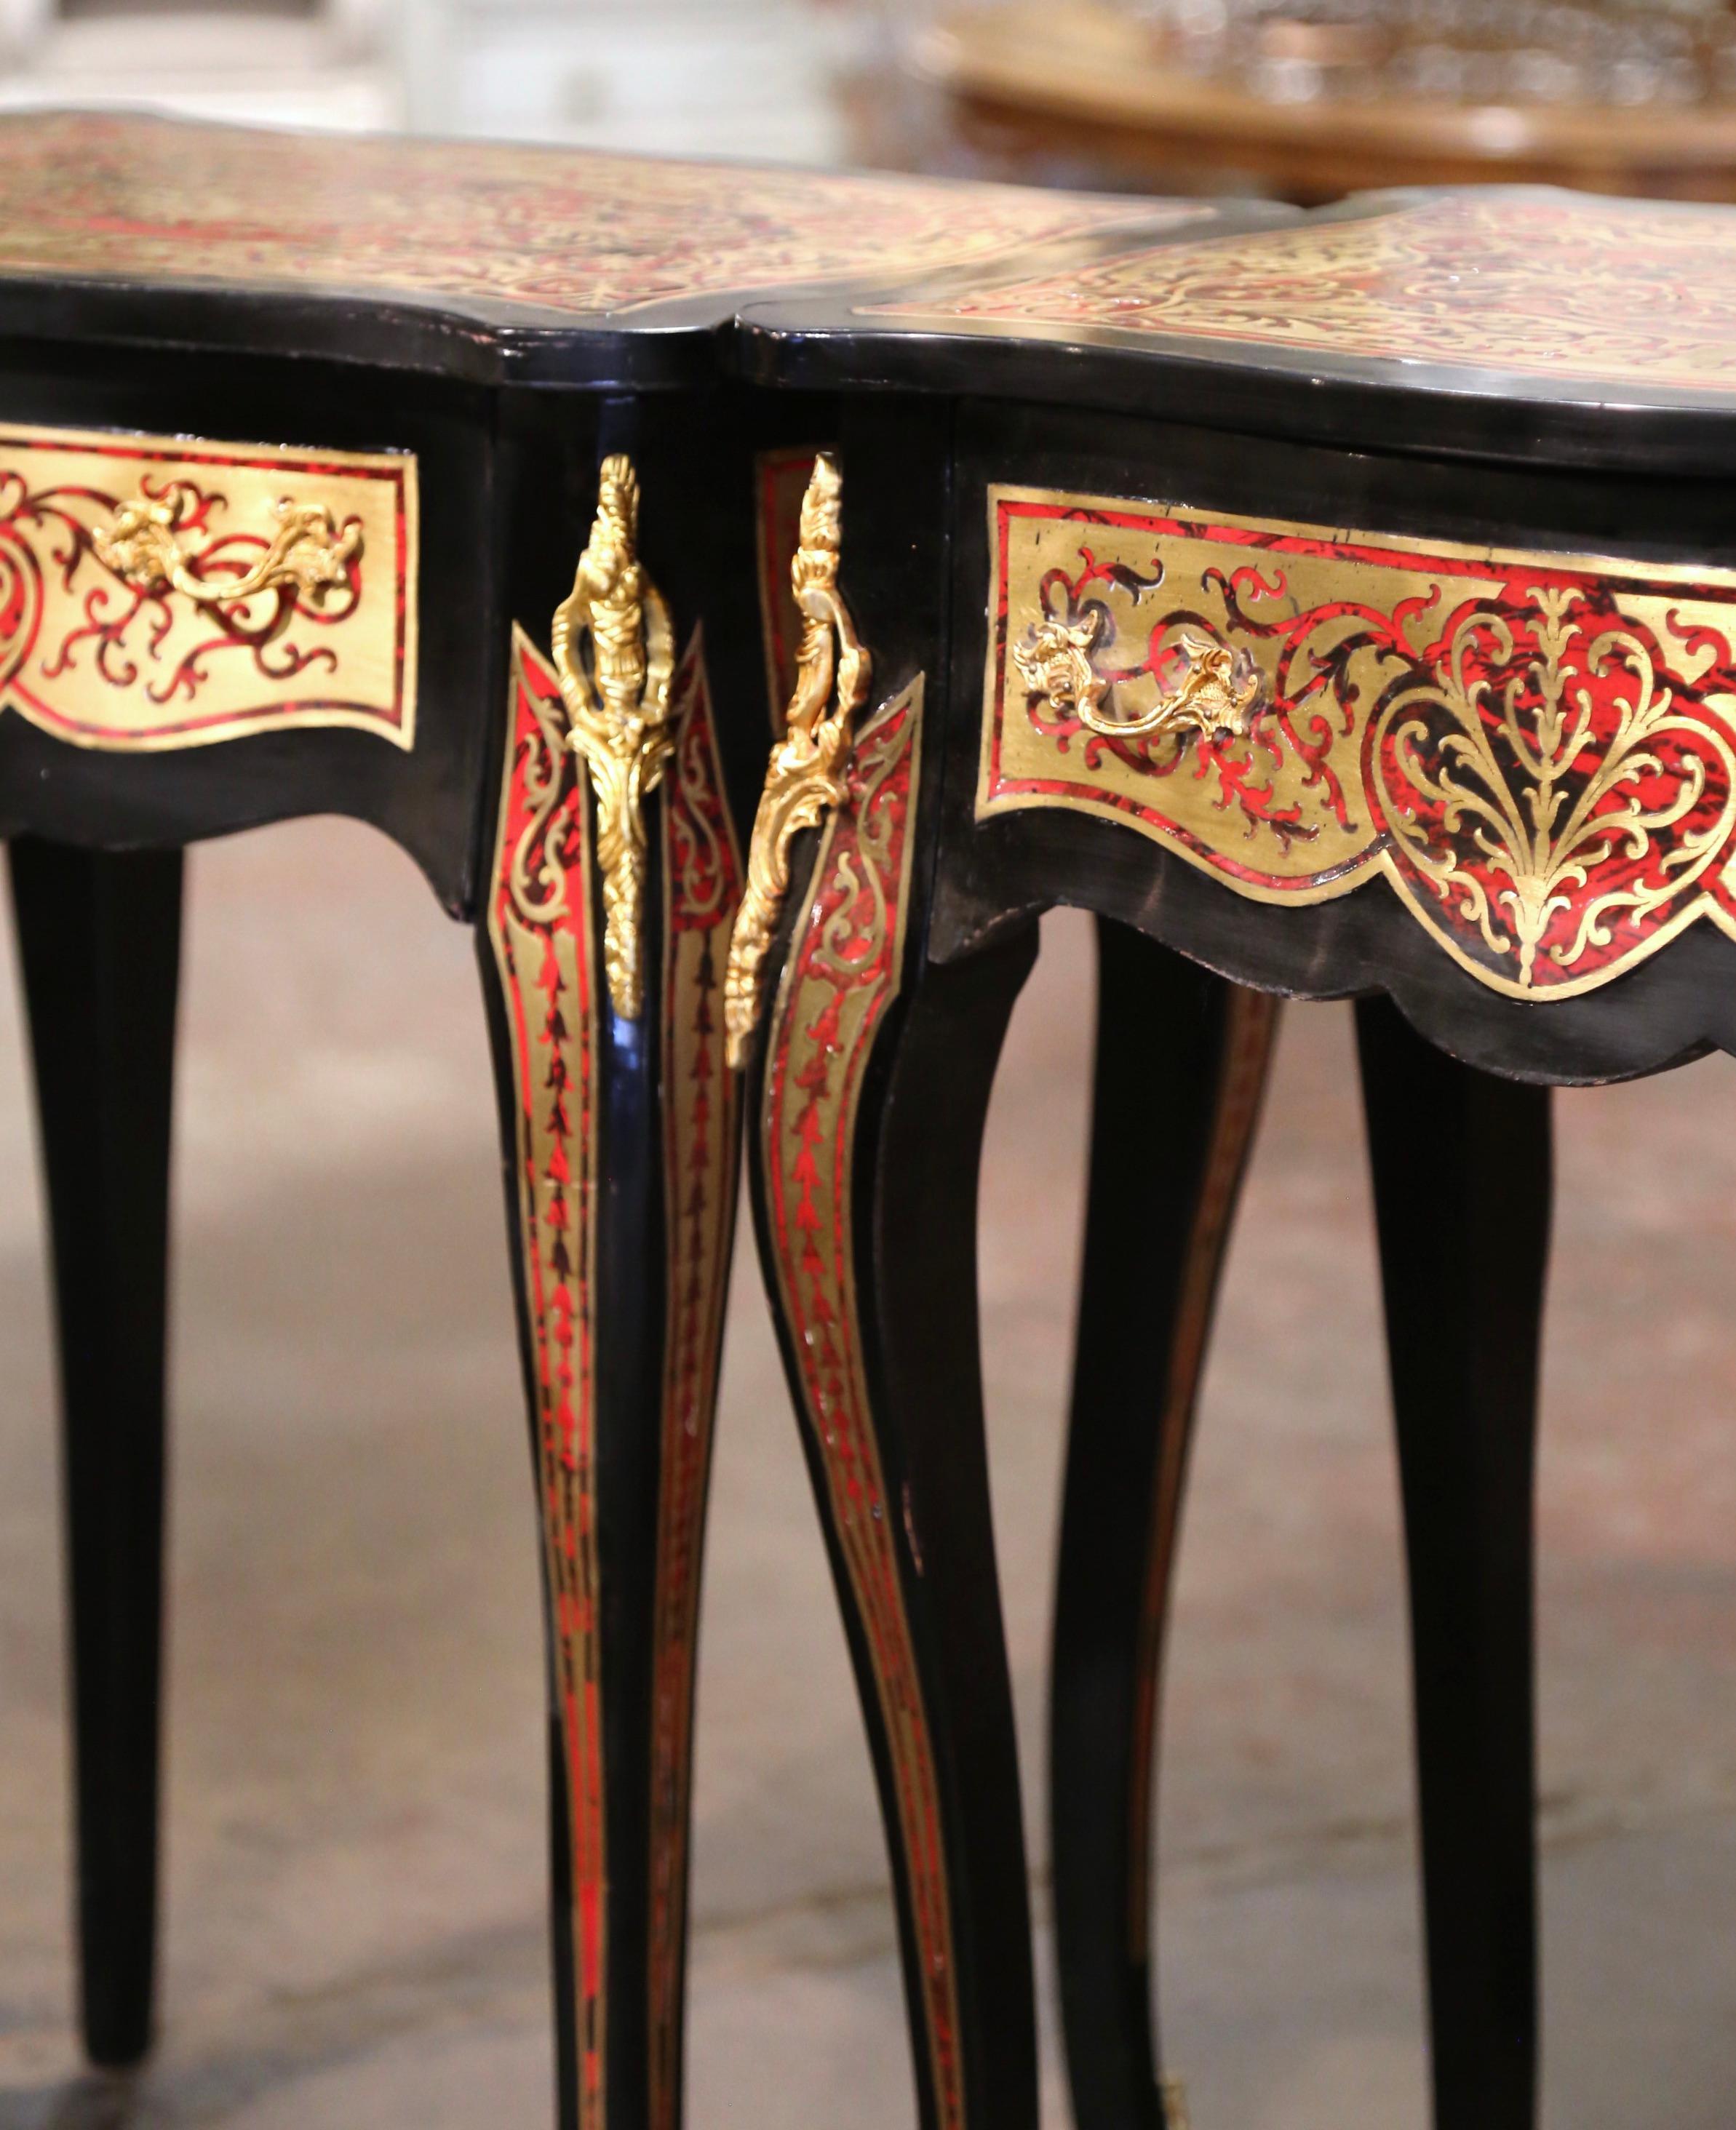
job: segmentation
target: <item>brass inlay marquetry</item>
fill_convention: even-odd
[[[648,1965],[650,2042],[648,2130],[677,2130],[680,2124],[695,1679],[706,1497],[736,1194],[740,1080],[726,1068],[717,996],[743,875],[701,642],[696,632],[671,688],[675,743],[662,804],[662,1063],[667,1310],[654,1601],[649,1812],[650,1859]]]
[[[936,2130],[965,2130],[968,2118],[961,2035],[959,1971],[941,1775],[904,1588],[907,1563],[921,1574],[913,1530],[886,1469],[869,1388],[857,1254],[858,1132],[869,1060],[886,1016],[902,989],[913,880],[924,689],[921,676],[866,720],[818,839],[807,905],[796,921],[768,1015],[758,1128],[767,1235],[805,1424],[811,1430],[822,1507],[868,1655],[891,1781],[887,1798],[889,1836],[897,1849],[912,1940],[911,1985]]]
[[[112,750],[160,750],[213,743],[255,731],[337,725],[359,728],[409,749],[414,743],[418,650],[418,483],[414,455],[289,449],[109,431],[0,430],[0,704],[74,745]]]
[[[1614,380],[1639,391],[1736,392],[1736,220],[1725,208],[1490,185],[1389,198],[1351,213],[1308,217],[1271,227],[1136,243],[1026,274],[984,277],[954,292],[887,298],[863,307],[863,314],[1040,339],[1102,332],[1132,342],[1184,344],[1203,356],[1218,346],[1269,349],[1286,361],[1475,366],[1527,380]]]
[[[295,289],[500,308],[502,318],[575,318],[706,298],[704,322],[728,317],[729,295],[871,279],[893,284],[1122,227],[1144,228],[1210,218],[1209,206],[873,173],[863,174],[489,142],[317,133],[191,122],[120,112],[38,111],[0,117],[0,272],[265,289]]]
[[[529,1346],[533,1447],[543,1533],[552,1688],[559,1747],[557,1772],[567,1830],[564,1882],[556,1887],[572,1946],[571,2022],[578,2088],[565,2101],[579,2130],[605,2130],[610,1915],[603,1711],[601,1561],[598,1546],[596,1319],[597,1220],[601,1177],[596,1085],[600,1029],[591,925],[592,839],[583,781],[568,746],[559,676],[520,630],[514,629],[507,744],[485,911],[509,1068],[520,1291]]]
[[[1533,1001],[1573,996],[1612,980],[1703,915],[1736,935],[1736,573],[1338,530],[1117,499],[997,486],[988,495],[993,575],[978,815],[1055,806],[1130,824],[1249,898],[1276,904],[1321,902],[1383,873],[1446,951],[1490,987]]]

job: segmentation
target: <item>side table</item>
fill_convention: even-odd
[[[732,1040],[751,1061],[748,1144],[757,1217],[791,1379],[828,1486],[839,1576],[863,1658],[898,1882],[923,2122],[1031,2130],[1037,2119],[1025,1855],[983,1445],[974,1270],[976,1160],[999,1044],[1046,906],[1089,908],[1107,928],[1096,1139],[1051,1713],[1057,1937],[1070,2075],[1081,2130],[1180,2123],[1149,2015],[1149,1797],[1159,1669],[1187,1427],[1216,1268],[1269,1044],[1271,1007],[1226,991],[1221,977],[1270,996],[1356,997],[1393,1363],[1410,1578],[1435,2117],[1442,2130],[1530,2130],[1538,2084],[1531,1542],[1537,1351],[1551,1196],[1548,1086],[1635,1077],[1736,1041],[1736,560],[1724,496],[1736,456],[1736,218],[1721,210],[1510,190],[1381,194],[1274,228],[1095,241],[1095,257],[1035,275],[936,277],[890,298],[754,303],[744,313],[740,360],[756,384],[842,395],[844,626],[873,661],[873,685],[819,690],[802,812],[774,774],[748,859],[751,876],[791,821],[824,825],[794,856],[797,886],[754,928],[776,938],[757,977],[736,958]]]
[[[506,1191],[547,1589],[559,2109],[565,2130],[662,2130],[679,2118],[691,1717],[701,1526],[736,1163],[736,1100],[718,1001],[765,736],[755,464],[832,418],[805,399],[784,408],[725,375],[729,326],[743,294],[847,280],[888,286],[945,264],[1059,261],[1090,232],[1163,218],[1149,204],[521,149],[247,132],[134,118],[54,113],[0,121],[0,829],[8,838],[41,1101],[65,1387],[84,2036],[98,2063],[136,2061],[151,2035],[155,1937],[169,1131],[182,848],[193,840],[316,810],[354,814],[404,846],[452,915],[476,927],[499,1085]]]

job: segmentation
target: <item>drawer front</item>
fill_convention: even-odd
[[[416,693],[418,494],[414,456],[308,451],[107,432],[0,428],[0,705],[79,747],[122,750],[181,748],[289,726],[355,726],[408,750],[414,744]]]
[[[977,814],[1056,806],[1128,824],[1250,898],[1275,904],[1322,901],[1384,876],[1448,952],[1487,985],[1529,1001],[1572,996],[1608,981],[1702,916],[1736,934],[1736,574],[1451,545],[1203,513],[1147,503],[999,487],[990,490],[991,614]]]

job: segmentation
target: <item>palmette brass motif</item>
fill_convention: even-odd
[[[1703,917],[1736,936],[1736,573],[1266,522],[1134,500],[997,487],[988,495],[993,576],[977,815],[1055,805],[1132,825],[1244,896],[1275,904],[1321,902],[1382,874],[1442,947],[1484,985],[1527,1001],[1575,996],[1613,980]]]
[[[1634,631],[1614,625],[1600,631],[1576,666],[1565,589],[1537,587],[1536,657],[1499,689],[1475,666],[1483,647],[1493,647],[1497,666],[1513,662],[1514,628],[1499,614],[1470,613],[1458,625],[1442,674],[1421,702],[1414,688],[1398,691],[1375,724],[1377,757],[1393,749],[1401,796],[1390,813],[1394,834],[1419,871],[1476,926],[1492,953],[1515,955],[1521,986],[1534,985],[1538,954],[1558,913],[1571,914],[1572,932],[1545,949],[1557,966],[1571,968],[1592,943],[1608,945],[1615,913],[1644,916],[1672,902],[1714,862],[1732,826],[1731,802],[1704,809],[1714,770],[1727,793],[1736,782],[1736,757],[1726,736],[1692,719],[1657,674],[1656,652]],[[1581,683],[1588,671],[1630,676],[1615,705],[1615,725],[1599,748],[1591,748],[1592,695]],[[1656,841],[1668,843],[1650,876],[1595,885],[1593,872],[1619,851],[1640,858]],[[1456,846],[1428,833],[1427,817],[1403,800],[1404,786],[1432,803],[1438,825],[1451,836],[1465,829],[1484,863],[1474,871]],[[1670,734],[1688,743],[1673,774],[1666,770],[1657,744]],[[1445,705],[1452,725],[1432,747],[1426,709]],[[1575,766],[1590,751],[1596,757],[1588,773],[1575,776]]]
[[[222,562],[216,570],[185,550],[177,530],[197,509],[198,499],[193,489],[177,481],[159,497],[146,490],[118,506],[108,524],[93,528],[91,544],[98,560],[122,580],[148,592],[166,586],[198,603],[213,604],[245,600],[265,591],[287,586],[317,604],[329,588],[347,584],[361,544],[361,527],[354,518],[339,530],[329,505],[280,497],[271,507],[276,527],[262,556],[237,574],[222,574]]]
[[[870,661],[837,587],[841,539],[841,477],[835,459],[823,452],[815,457],[801,508],[798,545],[791,564],[791,583],[802,623],[796,683],[787,709],[785,734],[772,749],[750,840],[746,889],[733,933],[725,976],[725,1012],[729,1064],[737,1071],[744,1067],[759,1012],[762,966],[773,936],[789,882],[789,847],[797,832],[817,826],[843,797],[855,719],[869,687]]]
[[[600,470],[597,513],[568,599],[555,611],[551,647],[569,723],[568,743],[587,763],[597,809],[596,848],[605,918],[604,959],[611,1005],[619,1017],[638,1019],[643,1006],[642,932],[648,848],[642,802],[660,781],[674,745],[670,724],[670,686],[674,662],[672,625],[666,603],[646,575],[637,556],[639,488],[630,460],[612,454]],[[587,671],[582,647],[588,638],[591,658]]]

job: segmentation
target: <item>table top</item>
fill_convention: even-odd
[[[892,286],[934,269],[1001,260],[1110,227],[1153,226],[1206,211],[1195,207],[977,184],[658,159],[489,143],[325,135],[217,126],[144,116],[54,111],[0,117],[0,297],[11,329],[248,346],[479,375],[591,381],[615,371],[636,382],[676,358],[675,342],[711,332],[751,293],[855,281]]]
[[[1517,188],[1373,194],[1305,217],[1289,208],[1161,201],[476,143],[299,134],[106,113],[45,112],[0,118],[0,312],[10,334],[329,357],[471,379],[631,388],[705,382],[728,360],[769,384],[997,394],[1352,444],[1561,463],[1728,473],[1736,462],[1736,211]]]
[[[745,308],[755,375],[810,384],[951,382],[959,389],[1211,420],[1270,431],[1565,461],[1706,464],[1696,452],[1732,449],[1736,416],[1736,212],[1710,205],[1611,199],[1537,187],[1371,194],[1310,215],[1199,229],[1179,222],[1153,236],[1102,233],[1060,268],[945,275],[892,298],[752,302]]]

